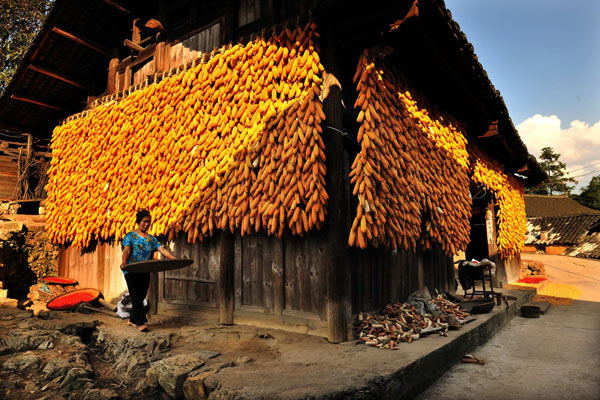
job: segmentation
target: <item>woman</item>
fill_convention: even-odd
[[[132,305],[132,309],[128,325],[136,327],[140,331],[145,332],[148,330],[147,321],[143,303],[149,287],[150,277],[150,273],[135,273],[124,271],[125,266],[134,262],[151,260],[155,251],[159,252],[168,259],[175,259],[172,253],[160,244],[156,238],[147,232],[151,224],[151,217],[149,211],[143,210],[136,213],[136,222],[139,228],[134,231],[127,233],[123,240],[122,245],[123,253],[121,266],[120,267],[124,274],[129,291]]]

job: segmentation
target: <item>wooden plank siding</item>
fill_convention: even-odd
[[[217,242],[214,238],[195,245],[187,243],[186,239],[183,235],[174,241],[173,254],[179,258],[189,258],[194,260],[193,264],[186,268],[159,273],[159,280],[163,282],[158,286],[163,288],[159,293],[159,301],[174,304],[184,304],[208,307],[217,307],[217,298],[216,287],[219,270],[219,258]]]
[[[377,311],[390,302],[401,301],[405,300],[408,295],[419,288],[418,269],[422,260],[424,283],[432,292],[436,289],[440,292],[453,291],[454,271],[452,260],[439,250],[424,251],[413,253],[396,253],[387,249],[377,249],[371,248],[364,250],[351,248],[348,253],[349,258],[348,263],[351,283],[352,315],[362,311]]]
[[[260,235],[251,235],[243,238],[238,234],[234,235],[234,257],[235,323],[247,323],[327,336],[327,312],[325,243],[320,232],[314,232],[302,237],[287,236],[282,239]],[[444,292],[453,289],[454,270],[451,260],[439,250],[415,253],[396,253],[390,250],[369,248],[365,250],[350,248],[347,253],[348,261],[349,303],[352,308],[345,313],[354,315],[361,311],[378,311],[387,303],[404,299],[413,291],[419,288],[418,267],[422,264],[425,286]],[[176,257],[192,258],[195,263],[186,268],[158,274],[158,312],[172,312],[191,310],[217,312],[219,307],[217,291],[220,267],[218,235],[197,244],[188,244],[183,235],[170,246]],[[75,248],[61,248],[59,255],[59,275],[77,279],[82,287],[94,287],[100,289],[109,302],[117,298],[128,289],[119,267],[122,253],[119,244],[99,244],[93,251],[83,252]],[[510,259],[506,263],[517,265],[517,259]]]
[[[120,297],[122,293],[127,291],[126,283],[122,272],[119,267],[121,262],[122,252],[119,244],[115,244],[104,243],[98,245],[91,251],[81,251],[81,249],[73,247],[61,247],[59,251],[58,275],[72,278],[78,280],[80,287],[86,287],[99,288],[107,301],[112,301]]]
[[[167,68],[175,68],[189,62],[198,57],[203,53],[207,53],[221,45],[221,39],[222,35],[220,22],[216,22],[190,37],[171,46],[169,62]]]

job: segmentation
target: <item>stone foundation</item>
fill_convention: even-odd
[[[7,297],[21,299],[25,298],[31,285],[35,284],[39,277],[57,275],[58,271],[58,247],[51,244],[45,231],[43,220],[40,216],[11,215],[4,215],[0,223],[0,279],[3,289],[7,290]]]

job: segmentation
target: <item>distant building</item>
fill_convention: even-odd
[[[527,218],[527,236],[523,252],[536,252],[540,251],[550,254],[562,254],[574,256],[600,259],[600,211],[588,208],[565,196],[524,195]]]

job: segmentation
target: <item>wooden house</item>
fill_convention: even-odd
[[[465,249],[468,256],[485,256],[497,259],[500,281],[516,275],[525,231],[523,187],[537,184],[545,176],[519,138],[502,99],[489,80],[467,40],[441,0],[373,2],[329,0],[93,1],[58,0],[1,102],[1,123],[45,138],[53,134],[48,191],[48,233],[62,246],[59,273],[78,279],[83,286],[98,287],[110,298],[125,289],[119,267],[121,237],[134,226],[134,210],[149,206],[154,218],[153,231],[172,246],[177,256],[194,258],[192,267],[152,276],[151,305],[155,312],[219,315],[221,322],[271,326],[328,337],[332,341],[346,340],[355,314],[376,309],[425,285],[443,292],[454,288],[453,255]]]

